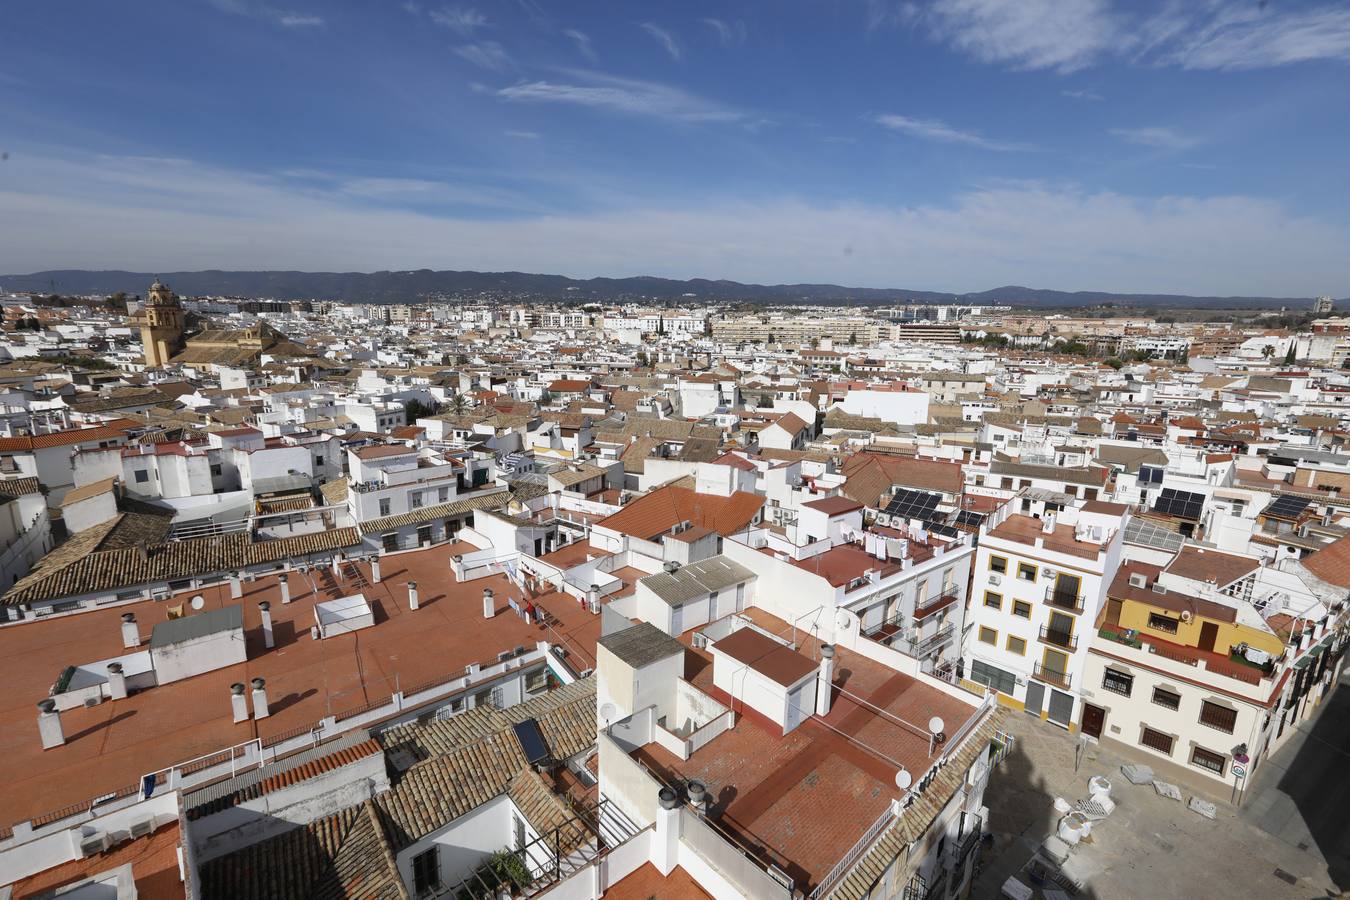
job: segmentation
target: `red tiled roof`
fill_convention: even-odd
[[[99,441],[111,440],[124,437],[126,428],[138,424],[128,420],[123,419],[106,425],[82,429],[72,429],[64,431],[32,436],[0,438],[0,451],[27,451]]]
[[[1302,560],[1304,566],[1316,576],[1326,582],[1345,588],[1350,588],[1350,537],[1343,537],[1318,550]]]
[[[668,485],[629,503],[624,509],[596,523],[600,526],[647,540],[655,538],[680,522],[687,521],[714,530],[725,537],[749,525],[764,504],[764,497],[739,490],[728,496],[701,493],[689,488]]]

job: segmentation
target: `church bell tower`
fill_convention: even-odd
[[[141,319],[141,332],[145,360],[147,367],[157,367],[167,365],[170,358],[183,348],[184,319],[183,311],[176,296],[169,287],[157,279],[151,286]]]

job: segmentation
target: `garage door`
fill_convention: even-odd
[[[1025,705],[1025,711],[1030,714],[1039,716],[1044,704],[1044,698],[1045,686],[1035,681],[1029,681],[1027,687],[1027,695]]]
[[[1074,699],[1073,695],[1051,689],[1050,693],[1049,710],[1048,717],[1050,721],[1062,726],[1066,726],[1070,723],[1074,707]]]

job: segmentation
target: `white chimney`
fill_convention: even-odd
[[[291,600],[288,578],[288,574],[282,574],[278,576],[281,598],[283,604],[289,604]]]
[[[695,780],[690,780],[687,785],[687,792],[691,805],[702,815],[706,816],[709,808],[709,801],[708,792],[705,785],[701,781]]]
[[[55,701],[49,697],[38,702],[39,713],[38,720],[39,731],[43,749],[50,749],[64,744],[65,740],[60,720],[60,715],[56,708]]]
[[[273,625],[270,611],[271,605],[269,601],[261,601],[258,606],[260,611],[264,644],[267,649],[273,648],[275,644],[274,640]]]
[[[419,607],[419,603],[418,586],[416,581],[408,581],[407,585],[409,609],[415,612]]]
[[[242,579],[240,573],[236,572],[231,574],[229,578],[230,590],[230,597],[236,599],[242,597]]]
[[[1043,519],[1042,532],[1045,534],[1053,534],[1056,527],[1056,515],[1053,513],[1046,513]]]
[[[651,860],[656,869],[664,876],[669,874],[675,867],[678,861],[680,829],[680,806],[677,794],[670,787],[662,787],[658,793],[658,806]]]
[[[587,597],[588,605],[594,609],[599,604],[599,587],[595,584],[591,584],[587,593]]]
[[[495,607],[494,594],[491,589],[484,589],[483,594],[483,614],[485,619],[492,619],[495,615]]]
[[[127,649],[138,647],[141,642],[141,638],[134,613],[126,613],[121,616],[122,622],[121,626],[123,646]]]
[[[114,662],[107,665],[110,699],[115,700],[127,698],[126,681],[122,663]]]
[[[255,719],[267,718],[270,714],[265,687],[265,679],[260,677],[252,679],[252,702]]]
[[[378,584],[381,580],[381,574],[380,561],[378,556],[371,558],[371,582]]]
[[[816,708],[817,715],[826,716],[831,708],[832,694],[832,677],[834,664],[835,648],[830,644],[822,644],[820,648],[821,657],[819,671],[817,679]]]
[[[241,683],[234,683],[231,687],[231,696],[233,720],[236,724],[249,720],[248,700],[245,696],[245,685]]]

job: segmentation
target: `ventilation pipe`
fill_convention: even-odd
[[[268,649],[273,648],[275,644],[274,640],[273,625],[270,610],[271,606],[270,601],[263,600],[258,604],[261,617],[264,646]]]
[[[233,721],[237,724],[249,720],[248,700],[245,696],[245,685],[241,683],[234,683],[231,687],[231,697]]]
[[[654,841],[651,862],[663,876],[669,875],[678,862],[680,827],[680,805],[678,796],[674,790],[668,787],[662,787],[658,793],[658,808],[656,817]]]
[[[282,574],[278,576],[282,604],[288,604],[291,602],[291,598],[287,574]]]
[[[371,557],[371,582],[377,584],[381,582],[381,570],[379,556]]]
[[[240,573],[234,572],[229,576],[230,592],[231,598],[237,599],[242,597],[242,579]]]
[[[492,619],[495,615],[495,605],[494,594],[491,589],[484,589],[483,594],[483,615],[485,619]]]
[[[141,642],[141,637],[134,613],[124,613],[121,618],[122,622],[121,627],[123,647],[127,649],[138,647]]]
[[[817,715],[826,716],[831,708],[832,694],[832,678],[834,665],[835,647],[830,644],[822,644],[820,648],[821,660],[817,679],[816,706]]]
[[[267,718],[270,714],[265,687],[265,679],[260,677],[252,679],[252,702],[255,719]]]
[[[107,665],[110,699],[115,700],[127,698],[126,680],[123,669],[123,665],[119,662],[114,662]]]
[[[65,744],[65,739],[60,719],[60,714],[56,709],[56,701],[48,697],[38,702],[39,713],[38,718],[38,726],[43,749],[50,749]]]
[[[419,607],[418,585],[416,581],[409,581],[407,585],[409,610],[416,611]]]
[[[707,816],[709,805],[709,799],[708,792],[705,785],[701,781],[695,780],[690,780],[687,785],[687,792],[691,804],[700,815]]]

